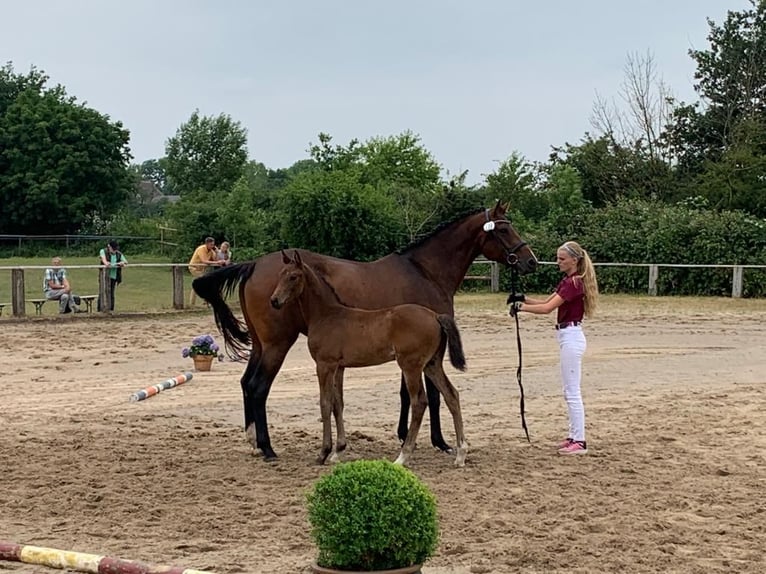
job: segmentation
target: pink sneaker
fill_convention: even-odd
[[[585,441],[571,441],[568,446],[559,449],[558,453],[562,455],[574,455],[587,454],[587,447]]]
[[[573,438],[566,438],[566,439],[562,441],[558,444],[557,449],[562,449],[567,447],[573,442]]]

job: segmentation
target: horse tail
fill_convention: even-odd
[[[225,298],[230,296],[239,283],[248,280],[255,269],[255,261],[224,267],[220,269],[203,275],[193,280],[192,287],[196,293],[212,307],[217,328],[223,335],[227,351],[240,359],[248,353],[251,342],[251,338],[246,326],[242,321],[235,317],[230,307],[225,303]]]
[[[449,353],[450,362],[452,366],[461,371],[466,370],[466,361],[459,331],[456,323],[453,317],[445,314],[437,315],[437,319],[443,331],[447,338],[447,342]]]

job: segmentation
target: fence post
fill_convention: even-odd
[[[649,266],[649,277],[648,294],[651,296],[656,296],[657,294],[658,266],[653,264]]]
[[[110,311],[112,306],[110,286],[110,267],[102,267],[99,271],[99,298],[98,296],[99,306],[98,310],[105,313]]]
[[[173,309],[184,309],[184,283],[183,270],[182,266],[174,265],[172,268],[173,296]]]
[[[25,314],[25,286],[24,269],[11,269],[12,289],[12,312],[14,317],[23,317]]]
[[[500,291],[500,275],[499,264],[493,260],[490,265],[491,265],[490,274],[490,284],[491,292],[495,293]]]
[[[733,266],[732,291],[732,298],[742,298],[743,278],[743,267],[740,265]]]

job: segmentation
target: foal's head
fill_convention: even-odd
[[[299,298],[305,287],[306,282],[305,269],[299,253],[295,250],[293,258],[288,257],[284,250],[282,252],[284,266],[281,270],[278,276],[278,282],[270,298],[270,303],[275,309],[279,309],[291,300]]]

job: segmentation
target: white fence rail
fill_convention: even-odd
[[[640,267],[647,268],[648,272],[647,293],[653,296],[657,296],[657,283],[659,276],[660,268],[720,268],[732,270],[732,286],[731,297],[741,299],[743,287],[743,269],[759,269],[766,270],[766,265],[713,264],[662,264],[646,263],[594,262],[595,267]],[[487,264],[491,266],[490,276],[474,276],[473,278],[491,279],[491,290],[495,292],[499,291],[499,264],[481,257],[475,260],[474,264]],[[538,261],[542,265],[557,265],[551,261]]]

